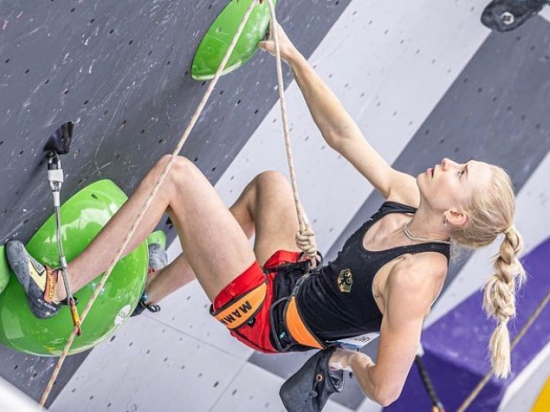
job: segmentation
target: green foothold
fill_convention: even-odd
[[[212,79],[217,71],[230,44],[236,33],[241,21],[252,1],[258,0],[232,0],[224,9],[216,19],[205,35],[197,50],[192,64],[191,73],[192,78],[200,81]],[[257,50],[259,41],[265,38],[271,17],[267,0],[260,4],[256,4],[230,57],[222,74],[226,74],[244,65],[254,54]],[[277,2],[273,0],[274,7]]]
[[[166,249],[166,235],[164,231],[160,230],[154,232],[149,235],[147,239],[147,243],[150,244],[156,243],[161,245],[163,249]]]
[[[144,289],[148,267],[148,249],[145,241],[138,248],[117,263],[82,325],[82,336],[76,337],[69,354],[75,354],[91,348],[111,336],[128,318],[133,311]],[[57,315],[48,319],[37,319],[30,312],[23,289],[14,278],[0,295],[0,343],[15,350],[31,354],[45,356],[60,356],[73,327],[70,311],[67,306],[62,307]],[[61,234],[66,258],[70,261],[86,247],[127,199],[126,195],[110,180],[102,180],[94,183],[83,189],[63,204],[61,208]],[[51,216],[26,245],[28,252],[40,262],[55,267],[59,265],[55,229],[55,217]],[[81,314],[102,277],[99,276],[75,294],[79,301],[77,308]],[[3,271],[8,267],[0,266],[3,276],[10,272]]]
[[[10,273],[8,264],[6,260],[5,253],[5,246],[0,246],[0,294],[3,292],[7,285],[9,281],[10,277]]]

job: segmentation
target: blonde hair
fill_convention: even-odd
[[[510,350],[510,338],[508,328],[508,321],[516,315],[515,295],[517,287],[525,281],[525,271],[518,258],[523,246],[522,237],[513,225],[515,210],[515,199],[512,182],[508,174],[502,169],[496,166],[490,166],[492,171],[492,178],[489,188],[475,192],[468,205],[464,205],[464,211],[469,216],[468,223],[464,226],[455,228],[452,233],[453,240],[459,245],[472,249],[476,249],[490,244],[501,234],[503,238],[499,252],[494,258],[493,262],[494,274],[490,276],[485,285],[483,306],[487,314],[497,321],[497,326],[490,340],[489,347],[491,354],[491,362],[494,373],[497,377],[504,378],[510,374],[511,369]]]

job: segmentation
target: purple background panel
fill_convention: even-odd
[[[424,355],[424,362],[439,397],[448,411],[456,410],[488,371],[490,366],[487,346],[495,325],[493,321],[488,319],[482,309],[482,291],[473,294],[455,308],[424,331],[423,337]],[[512,375],[507,380],[492,379],[474,400],[469,410],[479,412],[491,412],[496,411],[508,386],[517,376],[550,341],[550,306],[546,306],[542,312],[513,350],[512,359]],[[517,300],[517,318],[509,324],[511,339],[515,337],[548,293],[550,289],[548,278],[550,271],[550,237],[521,260],[528,274],[528,280],[524,287],[519,290]],[[390,412],[419,410],[430,410],[431,404],[426,391],[420,379],[417,367],[413,366],[400,399],[385,410]]]

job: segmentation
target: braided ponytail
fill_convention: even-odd
[[[504,236],[499,253],[494,259],[493,263],[494,273],[487,281],[485,285],[483,306],[487,314],[498,322],[491,339],[489,345],[493,370],[496,376],[503,378],[509,375],[511,370],[510,351],[510,338],[508,328],[508,322],[516,315],[515,296],[517,287],[522,284],[525,279],[525,271],[517,258],[523,247],[522,238],[513,225],[515,210],[515,197],[511,180],[508,174],[501,168],[493,165],[489,165],[492,171],[492,178],[489,186],[484,190],[479,190],[473,194],[469,203],[463,206],[469,219],[466,225],[454,228],[451,234],[453,240],[457,245],[470,249],[476,249],[489,245],[500,235]]]
[[[483,306],[487,314],[498,322],[490,340],[489,347],[491,354],[491,362],[495,376],[505,379],[511,372],[510,347],[510,338],[508,328],[508,321],[516,315],[515,296],[516,289],[525,281],[525,271],[517,257],[524,246],[521,236],[513,226],[504,231],[504,238],[501,244],[499,253],[493,261],[494,273],[485,284]]]

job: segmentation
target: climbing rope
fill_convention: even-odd
[[[282,71],[282,61],[280,51],[280,44],[278,34],[278,24],[274,6],[272,0],[268,0],[267,2],[271,15],[271,35],[274,41],[277,73],[278,87],[285,146],[293,195],[299,224],[300,235],[312,238],[313,234],[306,215],[299,199],[297,183],[292,152],[285,97],[283,76]],[[308,247],[301,248],[309,257],[313,265],[315,265],[317,255],[317,251],[315,245],[310,243]]]
[[[99,295],[111,273],[114,267],[120,259],[130,240],[151,204],[171,168],[176,157],[180,152],[184,144],[202,112],[229,59],[244,28],[256,4],[256,0],[253,0],[245,13],[233,39],[228,48],[213,79],[209,85],[205,93],[175,149],[170,160],[157,180],[141,210],[132,225],[122,243],[115,256],[111,261],[108,268],[105,272],[81,315],[81,325],[85,320],[87,315],[93,304]],[[74,341],[77,331],[76,326],[72,331],[62,352],[50,379],[45,389],[40,401],[40,405],[44,406],[49,396],[62,365]]]
[[[437,394],[432,381],[423,362],[422,355],[416,355],[414,361],[418,368],[420,374],[421,380],[424,385],[428,395],[432,403],[432,412],[445,412],[445,409]]]
[[[542,312],[550,300],[550,291],[548,291],[545,297],[533,312],[527,321],[512,341],[510,348],[511,352]],[[464,412],[468,408],[488,382],[493,374],[492,370],[487,373],[470,394],[464,401],[457,410],[457,412]]]

